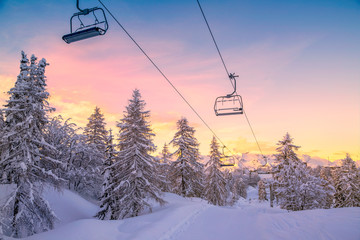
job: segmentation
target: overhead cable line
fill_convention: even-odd
[[[197,2],[203,17],[208,29],[213,41],[218,53],[223,65],[229,79],[233,87],[235,87],[233,83],[231,80],[229,72],[226,65],[219,48],[211,29],[204,12],[200,3],[199,0],[196,0]],[[265,157],[264,155],[257,139],[254,131],[250,122],[244,109],[243,108],[243,112],[245,116],[252,133],[253,136],[256,142],[258,148],[262,156]],[[235,90],[235,94],[238,95],[236,89],[236,87]]]
[[[116,22],[126,34],[146,57],[158,71],[171,86],[183,100],[191,109],[212,133],[219,141],[220,143],[228,149],[231,154],[233,155],[230,150],[224,144],[222,141],[212,129],[194,108],[173,84],[166,76],[162,71],[149,56],[143,49],[130,34],[117,19],[104,4],[101,0],[98,0],[99,2],[109,14]]]
[[[225,70],[227,74],[228,77],[230,74],[227,68],[224,60],[218,46],[214,36],[211,29],[204,12],[199,1],[200,0],[197,0],[198,5],[201,11],[203,17],[207,26],[211,36],[216,48],[223,65]],[[233,84],[232,81],[231,83]]]

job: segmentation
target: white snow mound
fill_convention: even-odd
[[[290,212],[276,208],[270,208],[268,203],[258,203],[254,193],[256,189],[249,189],[249,199],[242,199],[233,207],[220,207],[209,205],[206,201],[196,198],[185,198],[166,192],[164,197],[168,204],[162,207],[156,205],[152,212],[138,217],[113,221],[103,221],[92,218],[98,210],[97,206],[85,200],[73,192],[66,190],[61,193],[51,190],[46,191],[45,196],[61,221],[54,230],[35,235],[24,239],[31,240],[126,240],[150,240],[154,239],[165,240],[169,239],[193,240],[254,239],[258,240],[265,239],[293,239],[319,240],[323,239],[360,240],[360,208],[344,208],[324,210],[325,209]]]

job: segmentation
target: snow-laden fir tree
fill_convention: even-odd
[[[159,177],[159,184],[158,184],[161,191],[166,192],[170,192],[171,188],[170,187],[171,183],[169,179],[169,170],[171,162],[171,154],[168,148],[168,145],[165,143],[161,152],[160,157],[156,163],[157,163],[157,173]]]
[[[215,137],[213,137],[210,147],[210,158],[206,165],[206,174],[204,194],[205,199],[210,203],[214,205],[222,206],[226,205],[227,196],[226,185],[224,174],[220,169],[221,159],[221,154],[219,151],[219,145]]]
[[[333,185],[332,184],[331,172],[329,168],[323,167],[321,167],[320,172],[320,176],[323,181],[322,186],[324,189],[326,193],[326,198],[324,204],[324,208],[327,209],[331,208],[333,205],[335,189]]]
[[[44,169],[43,166],[48,166],[52,164],[57,165],[62,162],[43,154],[54,151],[55,148],[45,141],[44,134],[44,129],[49,120],[47,114],[54,109],[49,106],[47,101],[49,94],[46,90],[46,85],[45,68],[48,64],[44,58],[38,62],[33,54],[30,60],[30,64],[25,52],[22,52],[22,57],[20,67],[20,73],[14,86],[8,93],[10,97],[5,106],[5,126],[1,140],[1,144],[6,146],[1,155],[0,166],[3,170],[6,179],[16,186],[2,207],[0,212],[2,218],[0,222],[4,233],[16,237],[25,237],[37,233],[48,230],[53,228],[56,217],[46,200],[42,198],[43,183],[51,184],[55,187],[59,185],[60,179],[54,174],[52,170]]]
[[[86,137],[86,143],[90,145],[94,145],[99,151],[100,153],[104,153],[106,148],[105,144],[107,139],[107,131],[105,127],[106,125],[104,116],[101,112],[100,108],[96,106],[95,110],[94,108],[94,113],[88,118],[88,122],[84,130],[84,134]]]
[[[97,166],[100,164],[95,164],[99,152],[95,146],[86,143],[87,137],[76,133],[80,130],[75,124],[70,122],[70,118],[64,121],[61,116],[56,116],[46,125],[45,132],[45,140],[56,148],[56,153],[50,155],[56,157],[64,166],[64,168],[60,168],[56,165],[53,164],[44,166],[45,169],[53,169],[52,171],[62,178],[66,180],[66,187],[69,189],[74,190],[86,197],[94,199],[99,199],[101,192],[102,177],[99,175],[102,166]]]
[[[273,169],[273,176],[274,180],[273,185],[276,196],[279,201],[280,207],[285,209],[294,211],[324,207],[326,199],[326,193],[322,186],[323,182],[320,178],[311,175],[309,170],[304,163],[300,160],[295,152],[300,147],[293,144],[293,140],[288,133],[287,133],[282,140],[278,142],[279,147],[277,148],[278,154],[275,155],[277,164]]]
[[[114,184],[115,203],[116,209],[113,210],[111,219],[120,219],[137,216],[143,211],[152,209],[150,201],[154,200],[162,205],[166,202],[160,196],[160,191],[157,186],[158,178],[155,167],[153,158],[150,154],[156,148],[153,142],[154,133],[152,131],[148,119],[150,116],[150,111],[145,111],[145,102],[141,98],[139,90],[135,89],[124,114],[124,116],[117,125],[119,128],[119,148],[118,161],[115,165],[116,169],[116,173],[113,184]]]
[[[64,165],[64,168],[58,168],[58,166],[53,164],[44,167],[47,169],[52,169],[57,175],[66,180],[66,187],[71,190],[74,190],[86,197],[97,199],[100,195],[101,191],[101,175],[99,175],[100,168],[98,164],[94,164],[94,158],[100,154],[97,148],[86,143],[87,139],[86,136],[76,133],[81,130],[75,124],[70,122],[70,118],[64,121],[60,115],[50,120],[45,129],[45,135],[44,137],[46,141],[56,148],[57,152],[50,154],[53,158],[55,157]]]
[[[0,142],[2,137],[4,131],[5,125],[3,114],[3,112],[1,108],[0,110]],[[1,167],[0,169],[0,183],[6,183],[7,181],[5,173]],[[4,147],[1,143],[1,141],[0,144],[0,157]]]
[[[227,194],[227,198],[226,200],[227,204],[232,206],[238,199],[238,198],[233,195],[233,178],[232,174],[229,170],[225,169],[224,172],[224,178],[226,183],[225,187]]]
[[[302,197],[300,203],[300,210],[311,209],[322,208],[326,208],[327,199],[328,195],[332,194],[332,190],[325,188],[327,182],[319,177],[318,177],[311,174],[308,168],[304,168],[305,176],[307,176],[303,179],[303,183],[301,187],[301,192],[300,192]]]
[[[116,173],[117,160],[117,153],[115,149],[115,144],[113,143],[113,139],[112,130],[110,129],[108,137],[106,143],[106,152],[105,150],[106,158],[104,164],[104,169],[102,173],[104,182],[103,181],[102,195],[100,199],[100,211],[95,216],[102,220],[107,220],[111,219],[112,212],[114,211],[116,202],[114,194],[114,188],[116,184],[114,177]]]
[[[360,175],[359,171],[356,167],[355,163],[352,159],[348,153],[345,159],[342,160],[342,164],[340,168],[333,170],[333,179],[335,191],[334,197],[335,199],[334,207],[338,208],[343,207],[360,207]]]
[[[0,109],[0,133],[2,131],[5,126],[4,120],[3,111],[4,110]]]
[[[245,181],[245,176],[243,172],[243,169],[237,169],[233,171],[226,170],[225,172],[226,188],[228,197],[227,198],[227,204],[230,205],[234,205],[239,199],[241,197],[246,199],[247,197],[247,189],[248,185],[247,182],[249,181]]]
[[[99,151],[94,146],[86,144],[86,136],[79,134],[76,135],[76,140],[73,144],[71,157],[67,170],[69,174],[68,178],[69,184],[69,189],[73,190],[77,192],[84,197],[96,200],[100,199],[102,188],[102,184],[103,182],[101,173],[103,168],[103,160],[99,161],[100,157],[99,156]]]
[[[52,170],[56,175],[67,181],[68,185],[73,176],[71,170],[70,172],[72,162],[74,155],[76,143],[78,137],[76,133],[77,129],[75,124],[70,122],[70,119],[64,120],[61,115],[54,117],[46,124],[44,131],[44,138],[46,142],[55,147],[56,151],[49,153],[49,156],[56,159],[62,163],[54,165],[53,162],[49,165],[44,164],[44,168],[48,170]]]
[[[88,151],[86,155],[84,155],[86,162],[86,177],[85,181],[81,181],[81,187],[78,191],[88,196],[98,199],[100,198],[101,194],[102,185],[103,181],[101,173],[103,172],[103,166],[105,159],[105,151],[106,147],[107,131],[105,128],[106,123],[99,107],[96,107],[93,114],[88,118],[88,122],[83,134],[85,138],[86,147]],[[87,184],[90,180],[91,184]]]
[[[237,196],[237,200],[240,196],[241,197],[245,199],[247,198],[247,190],[249,183],[248,185],[249,180],[248,182],[249,177],[248,176],[244,174],[242,169],[238,169],[232,172],[233,178],[233,190],[234,196]]]
[[[194,135],[195,131],[193,127],[189,126],[188,122],[186,118],[181,118],[177,123],[177,131],[171,143],[176,149],[176,150],[172,155],[176,157],[176,160],[171,163],[170,170],[170,180],[172,184],[172,192],[180,195],[186,197],[202,197],[203,193],[204,183],[204,166],[199,162],[200,156],[198,147],[199,145],[197,140]]]
[[[266,188],[265,183],[263,179],[261,179],[258,183],[258,198],[260,202],[265,201],[267,200],[266,193]]]

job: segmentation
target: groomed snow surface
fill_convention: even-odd
[[[169,239],[194,240],[252,239],[256,240],[267,239],[282,239],[331,240],[335,239],[344,240],[360,240],[360,208],[343,208],[324,210],[324,209],[290,212],[277,208],[270,208],[268,203],[258,203],[256,189],[249,187],[248,192],[248,199],[242,199],[233,207],[219,207],[207,204],[205,200],[194,198],[183,198],[175,194],[165,193],[164,197],[168,204],[162,207],[156,205],[152,212],[138,217],[114,221],[103,221],[92,218],[98,210],[97,206],[85,200],[75,193],[65,190],[61,193],[51,190],[45,191],[45,196],[60,220],[54,230],[29,237],[24,239],[31,240],[122,240],[128,239],[139,240],[149,240],[154,239],[165,240]]]

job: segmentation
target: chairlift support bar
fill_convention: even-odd
[[[79,0],[77,0],[77,2],[76,6],[79,11],[82,12],[86,11],[88,9],[84,9],[84,10],[79,7]]]
[[[231,81],[232,79],[234,83],[233,85],[234,91],[232,93],[227,95],[228,96],[233,96],[236,92],[236,80],[235,78],[240,76],[236,75],[233,75],[236,73],[231,73],[229,74],[229,78]]]

